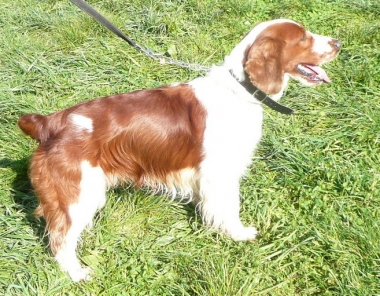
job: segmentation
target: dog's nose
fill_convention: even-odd
[[[333,43],[332,41],[334,47],[338,50],[340,50],[342,45],[341,41],[337,39],[333,39]]]

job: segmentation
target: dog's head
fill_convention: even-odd
[[[291,77],[308,86],[314,86],[326,82],[331,82],[326,73],[320,66],[334,59],[339,53],[341,46],[341,42],[336,39],[315,34],[308,31],[301,25],[291,20],[282,19],[261,23],[252,30],[233,51],[229,58],[237,58],[240,54],[240,62],[244,70],[241,80],[247,80],[263,91],[271,95],[281,94],[287,83],[288,77]]]

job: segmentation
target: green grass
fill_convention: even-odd
[[[17,130],[16,122],[21,115],[28,112],[49,113],[95,97],[189,80],[201,74],[173,66],[163,66],[143,56],[83,13],[68,1],[0,0],[0,217],[0,295],[320,295],[380,295],[380,7],[376,0],[301,1],[199,0],[179,1],[123,0],[89,1],[133,39],[157,52],[170,53],[175,59],[208,65],[220,63],[223,58],[252,26],[259,21],[282,17],[297,20],[314,32],[339,38],[344,44],[339,58],[325,67],[334,83],[311,89],[292,83],[282,101],[298,111],[294,116],[281,115],[265,108],[264,136],[242,185],[242,218],[245,224],[256,225],[262,235],[253,243],[236,242],[205,229],[191,207],[129,188],[119,188],[109,192],[107,206],[96,217],[95,228],[84,233],[79,254],[82,261],[94,267],[94,280],[86,283],[72,283],[66,274],[61,272],[49,252],[43,234],[44,221],[37,221],[31,214],[37,204],[27,176],[28,159],[37,144]]]

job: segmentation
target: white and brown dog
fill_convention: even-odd
[[[89,269],[81,266],[76,255],[77,243],[84,228],[91,224],[96,211],[105,205],[107,188],[126,182],[131,182],[137,186],[148,186],[164,189],[169,195],[184,197],[195,202],[206,225],[231,237],[235,240],[253,240],[257,234],[255,227],[244,227],[239,216],[239,181],[251,161],[252,154],[262,135],[263,107],[252,93],[258,89],[268,94],[275,102],[281,97],[291,77],[310,87],[330,81],[326,72],[319,66],[336,58],[341,46],[340,41],[311,33],[292,20],[280,19],[258,24],[233,50],[221,66],[212,67],[207,76],[185,83],[106,97],[89,101],[49,115],[28,114],[21,117],[18,124],[22,130],[40,143],[31,160],[30,177],[40,204],[34,213],[45,218],[52,252],[62,269],[68,272],[73,281],[90,279]]]

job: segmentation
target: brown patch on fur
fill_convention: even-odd
[[[186,168],[198,168],[203,158],[202,143],[205,126],[206,111],[196,98],[191,87],[185,84],[176,86],[163,87],[151,90],[143,90],[111,96],[86,102],[47,116],[43,116],[35,114],[23,116],[19,122],[20,128],[27,134],[40,141],[40,145],[35,152],[31,162],[30,175],[34,189],[40,203],[34,214],[46,218],[46,229],[49,235],[51,248],[55,255],[71,224],[68,210],[70,205],[77,202],[80,193],[81,163],[86,159],[93,166],[100,166],[109,180],[131,181],[138,186],[144,185],[144,179],[164,184],[172,174]],[[73,115],[80,115],[92,120],[92,131],[73,121]]]
[[[196,168],[202,159],[202,143],[205,124],[205,111],[195,97],[191,88],[186,85],[167,87],[151,90],[138,91],[108,100],[106,110],[107,117],[118,119],[117,121],[98,117],[94,118],[94,129],[93,138],[97,141],[93,144],[103,147],[101,155],[88,158],[95,166],[97,161],[106,174],[128,179],[138,186],[143,185],[143,179],[151,179],[164,183],[166,177],[169,173],[190,167]],[[116,111],[124,116],[112,114]],[[110,138],[104,138],[106,134]]]
[[[283,56],[283,49],[285,42],[281,40],[277,40],[269,37],[261,37],[255,42],[248,52],[247,57],[247,61],[245,65],[245,70],[248,74],[251,81],[256,87],[269,94],[275,94],[281,91],[284,73]]]
[[[76,202],[79,195],[79,185],[81,178],[80,166],[74,161],[78,159],[78,156],[70,156],[64,151],[59,146],[50,150],[40,146],[34,154],[31,162],[30,173],[31,180],[35,193],[39,200],[40,204],[34,213],[40,217],[44,217],[46,221],[46,231],[49,236],[51,251],[55,254],[61,245],[66,234],[71,225],[71,221],[68,210],[69,205]]]

